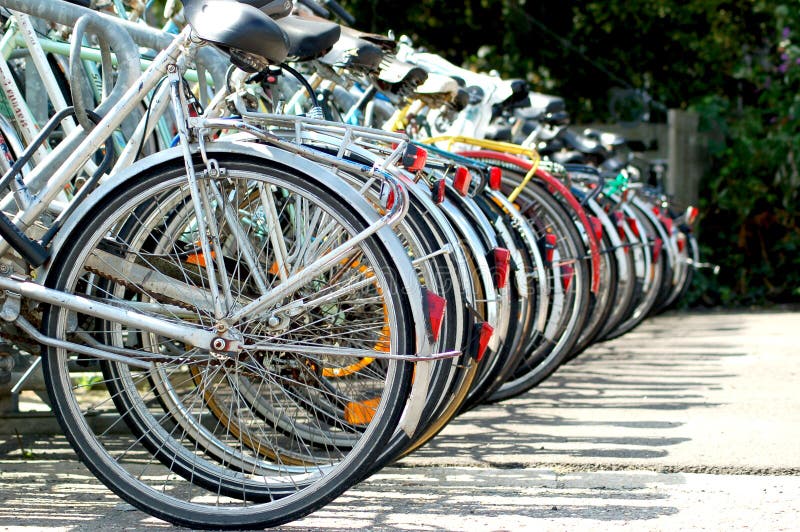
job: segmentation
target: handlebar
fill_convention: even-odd
[[[351,14],[340,4],[335,0],[322,0],[323,5],[335,14],[349,26],[354,25],[356,21],[355,17]]]
[[[320,17],[328,19],[331,17],[330,12],[314,0],[299,0],[299,3],[311,10],[314,14]]]

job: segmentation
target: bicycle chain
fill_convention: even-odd
[[[171,298],[162,294],[155,294],[145,291],[140,287],[124,279],[116,277],[95,268],[84,266],[85,270],[107,280],[117,283],[128,289],[133,291],[140,295],[156,300],[157,302],[176,306],[187,310],[196,312],[198,310],[196,307],[179,300]]]

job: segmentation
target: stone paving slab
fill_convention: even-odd
[[[651,469],[659,471],[800,473],[800,313],[712,313],[664,316],[650,320],[635,331],[610,343],[600,344],[563,367],[539,388],[504,403],[481,407],[458,418],[433,441],[404,462],[410,465],[462,465],[540,466],[568,464],[593,469]]]
[[[550,469],[500,469],[468,467],[417,467],[413,468],[390,468],[355,488],[312,516],[275,530],[362,531],[417,530],[569,530],[580,529],[627,530],[719,530],[724,529],[797,530],[799,516],[796,502],[800,499],[800,476],[669,474],[641,471],[573,472]],[[3,461],[0,465],[4,471],[0,486],[16,485],[14,492],[5,494],[0,513],[0,530],[165,530],[173,527],[138,511],[106,491],[81,465],[61,462],[39,462],[36,475],[29,468]]]
[[[481,407],[460,417],[432,442],[407,459],[364,482],[306,519],[284,526],[283,530],[639,530],[718,530],[723,529],[800,530],[800,313],[710,313],[657,317],[626,337],[596,347],[564,367],[536,391],[501,404]],[[159,530],[172,527],[134,509],[103,488],[74,457],[63,436],[0,435],[0,530]]]

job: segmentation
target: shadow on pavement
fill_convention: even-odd
[[[474,527],[496,530],[536,529],[543,519],[575,519],[574,523],[589,519],[602,522],[624,521],[645,521],[677,513],[678,509],[664,502],[670,497],[658,487],[664,482],[651,473],[621,474],[617,473],[597,474],[572,473],[563,475],[547,470],[503,470],[499,471],[459,468],[434,468],[429,470],[389,470],[354,489],[322,510],[303,520],[282,528],[286,530],[308,529],[335,530],[395,530],[400,528],[414,530],[462,530]]]
[[[689,410],[717,408],[721,405],[710,398],[713,392],[721,389],[727,379],[739,376],[731,372],[728,360],[746,355],[735,344],[709,343],[709,336],[729,335],[738,328],[732,326],[716,327],[702,335],[693,335],[690,329],[678,332],[667,327],[650,325],[625,337],[596,346],[561,368],[541,385],[521,396],[498,404],[481,406],[457,418],[436,438],[403,462],[407,465],[446,463],[518,467],[571,462],[590,463],[592,459],[621,459],[626,463],[644,464],[669,456],[670,447],[691,441],[680,429]]]

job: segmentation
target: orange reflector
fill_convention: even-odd
[[[391,331],[389,325],[385,324],[382,328],[381,333],[374,347],[375,351],[386,352],[390,352],[391,348]]]
[[[502,179],[502,170],[497,167],[489,167],[489,187],[493,190],[497,191],[501,189]]]
[[[466,196],[468,192],[470,184],[470,176],[469,171],[464,167],[460,166],[456,168],[455,175],[453,181],[453,186],[462,196]]]
[[[344,415],[345,421],[351,424],[365,425],[369,423],[373,418],[380,403],[380,398],[375,398],[362,401],[352,402],[348,402],[344,410]]]
[[[446,309],[446,299],[432,292],[426,290],[425,295],[432,337],[434,342],[438,341],[444,316]]]
[[[486,322],[483,322],[477,325],[478,329],[478,347],[475,360],[480,361],[485,354],[488,347],[488,344],[494,332],[494,328]]]
[[[494,268],[494,278],[495,284],[498,289],[502,289],[506,286],[509,274],[510,266],[510,251],[507,249],[498,247],[493,250]]]
[[[446,183],[444,179],[440,179],[435,181],[433,185],[432,194],[433,202],[438,205],[442,203],[445,197]]]
[[[191,254],[186,258],[186,263],[196,265],[202,267],[206,267],[206,261],[204,255],[201,253],[197,253]],[[212,251],[211,254],[212,259],[215,258],[215,252]]]

